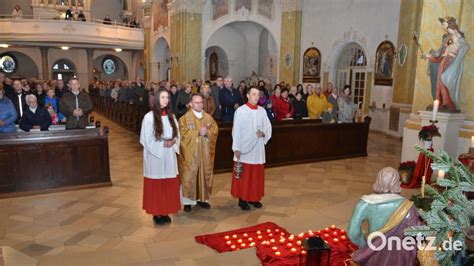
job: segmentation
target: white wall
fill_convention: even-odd
[[[123,8],[123,0],[109,0],[105,1],[93,0],[91,4],[91,15],[94,19],[98,19],[103,20],[106,16],[110,16],[111,20],[114,21],[121,23],[123,19],[122,19],[121,15]]]
[[[367,70],[373,73],[374,69],[376,49],[382,41],[388,40],[395,44],[397,43],[400,6],[399,0],[313,0],[304,2],[302,24],[301,59],[306,49],[313,46],[320,50],[322,58],[322,73],[329,71],[329,80],[334,83],[336,78],[336,67],[338,54],[348,42],[356,42],[362,46],[367,57]],[[372,81],[371,97],[369,104],[375,101],[377,106],[381,108],[383,103],[387,104],[385,109],[389,109],[392,102],[392,86],[374,86]],[[372,118],[371,128],[386,132],[388,131],[388,112],[377,110],[371,114]],[[301,61],[300,72],[302,78],[302,59]],[[322,80],[323,85],[328,81]]]
[[[214,39],[213,35],[221,28],[230,23],[238,21],[245,21],[254,22],[262,26],[270,32],[275,41],[275,46],[277,49],[276,54],[278,54],[280,45],[281,25],[281,8],[279,4],[276,3],[279,1],[274,1],[273,15],[272,19],[270,19],[257,13],[257,9],[258,1],[252,1],[252,10],[247,14],[239,14],[239,12],[235,11],[234,5],[234,1],[229,0],[230,5],[228,14],[216,20],[217,21],[212,20],[212,1],[206,1],[203,7],[202,22],[203,23],[202,28],[202,75],[204,77],[206,66],[204,65],[205,61],[204,55],[207,48],[211,46],[214,41],[210,42],[211,38]],[[240,79],[250,74],[249,72],[244,74],[237,74],[234,80]],[[239,62],[240,58],[235,58],[228,54],[227,55],[229,60],[235,60]],[[246,50],[245,53],[239,55],[240,57],[247,54],[251,50]],[[258,57],[259,49],[257,45],[255,52]],[[257,73],[258,71],[258,62],[254,68]],[[230,65],[230,72],[232,76],[232,65]],[[273,64],[278,65],[277,59]],[[256,37],[259,39],[260,35]],[[238,63],[234,61],[233,64]]]

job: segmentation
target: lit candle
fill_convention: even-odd
[[[471,148],[474,148],[474,136],[472,136],[471,139]]]
[[[278,251],[277,251],[274,253],[277,257],[281,255],[282,254]]]
[[[275,246],[273,246],[272,249],[273,251],[277,251],[279,249]]]
[[[422,176],[421,192],[421,196],[424,197],[425,188],[426,178],[425,176]]]
[[[345,230],[341,229],[340,232],[340,234],[343,234],[341,235],[345,234]]]
[[[270,239],[270,243],[275,243],[276,242],[275,239]]]
[[[329,227],[333,230],[336,228],[334,224],[333,224]]]
[[[252,239],[254,238],[250,237],[248,239],[249,242],[252,242],[254,240]]]
[[[232,237],[233,239],[237,239],[237,235],[235,233]]]
[[[299,239],[303,239],[304,235],[304,233],[300,233],[298,236]]]
[[[256,245],[255,242],[251,242],[249,245],[250,247],[254,247]]]
[[[287,243],[286,247],[287,245],[287,248],[292,248],[293,244],[291,243]]]
[[[230,236],[226,235],[224,238],[227,240],[231,239],[230,238]]]
[[[293,239],[294,241],[294,235],[291,235],[287,238],[292,241]]]
[[[267,229],[266,231],[267,233],[271,233],[271,229]]]
[[[279,240],[280,244],[286,243],[285,242],[285,238],[282,238]]]
[[[234,245],[229,246],[231,247],[231,249],[235,250],[236,248],[236,246]]]
[[[330,235],[328,234],[324,234],[324,237],[325,239],[330,237]]]
[[[436,117],[437,115],[439,104],[439,100],[435,100],[433,104],[433,108],[432,119],[434,121],[436,121]]]
[[[301,255],[305,256],[306,255],[306,251],[305,250],[301,250]]]
[[[338,238],[334,238],[333,241],[334,243],[338,243],[339,241],[339,239]]]
[[[246,246],[245,242],[244,244],[243,242],[241,245],[241,248],[245,248]]]
[[[261,231],[257,231],[257,233],[256,231],[257,235],[261,235]]]
[[[264,238],[260,235],[258,235],[257,238],[259,240],[263,239]]]
[[[242,239],[238,239],[238,241],[237,241],[239,244],[243,242],[243,240]]]
[[[338,234],[337,232],[333,232],[332,235],[333,236],[335,237],[339,235]]]
[[[296,242],[297,246],[301,246],[302,242],[299,240]]]
[[[443,170],[438,170],[438,180],[443,179],[445,176],[445,171]]]
[[[297,249],[295,248],[291,248],[290,252],[291,250],[291,253],[296,253],[297,251]]]
[[[313,236],[315,234],[310,230],[309,229],[308,234],[309,236]]]
[[[231,244],[231,241],[227,241],[226,244],[227,246],[231,246],[232,242]]]
[[[340,239],[344,241],[345,239],[346,241],[346,236],[341,236]]]
[[[324,230],[325,232],[329,232],[330,231],[329,228],[325,228]]]
[[[276,230],[275,228],[275,232],[277,232],[277,233],[281,231],[277,228]]]
[[[248,237],[248,234],[246,233],[243,234],[244,237]]]
[[[271,233],[268,234],[269,237],[273,237],[273,234]]]

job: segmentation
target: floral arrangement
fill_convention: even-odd
[[[441,134],[440,134],[437,126],[433,124],[432,125],[424,126],[423,126],[419,132],[418,137],[420,140],[427,141],[431,141],[433,137],[437,136],[441,138]]]
[[[416,166],[416,162],[414,161],[408,161],[404,162],[401,162],[399,165],[398,171],[399,170],[414,170],[414,169]]]

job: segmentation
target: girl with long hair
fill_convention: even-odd
[[[153,215],[153,219],[156,224],[163,225],[171,222],[170,214],[178,212],[181,208],[180,195],[180,183],[178,173],[177,154],[179,154],[180,140],[178,125],[176,118],[172,111],[170,103],[170,95],[168,91],[164,89],[158,89],[155,94],[155,101],[151,111],[148,112],[143,119],[140,137],[140,142],[143,146],[144,166],[144,180],[143,209],[149,214]]]

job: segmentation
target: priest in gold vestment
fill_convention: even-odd
[[[193,94],[191,100],[189,109],[179,120],[181,138],[181,142],[179,162],[182,196],[181,200],[185,211],[190,213],[192,206],[197,205],[202,208],[209,209],[210,205],[208,202],[212,189],[213,174],[215,150],[218,133],[218,128],[217,124],[210,114],[206,113],[203,109],[203,97],[198,94]]]

